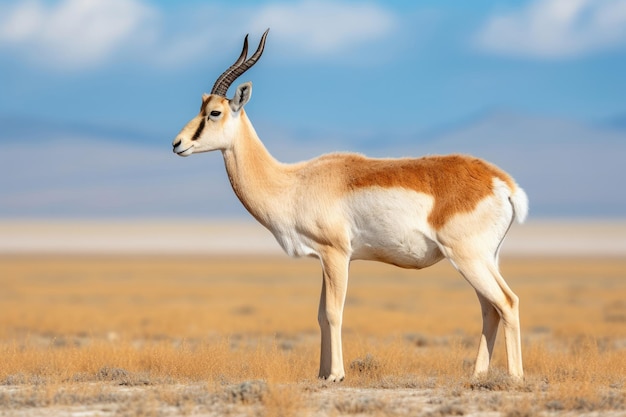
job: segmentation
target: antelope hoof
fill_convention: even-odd
[[[341,376],[332,374],[327,376],[321,375],[320,374],[319,379],[321,379],[325,380],[329,382],[341,382],[345,379],[345,375],[341,375]]]

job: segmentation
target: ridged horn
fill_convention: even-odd
[[[218,94],[216,91],[227,75],[231,72],[237,67],[243,63],[247,56],[248,48],[248,35],[246,35],[244,41],[242,51],[239,57],[233,65],[232,65],[218,77],[212,89],[211,94]],[[223,96],[225,94],[219,94]]]
[[[237,61],[223,73],[216,81],[211,92],[213,94],[225,97],[228,89],[235,80],[254,65],[261,56],[264,50],[265,43],[269,28],[264,33],[261,39],[258,47],[254,54],[249,59],[245,60],[246,59],[248,44],[247,40],[248,36],[244,39],[244,46],[241,54]]]

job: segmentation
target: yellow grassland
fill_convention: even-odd
[[[481,323],[479,304],[472,289],[449,264],[444,262],[422,271],[405,270],[372,262],[353,262],[344,318],[344,351],[347,379],[337,387],[318,381],[319,337],[316,316],[322,274],[315,260],[290,260],[285,258],[70,256],[26,256],[0,257],[0,388],[0,410],[114,402],[102,415],[167,414],[164,407],[185,415],[215,407],[215,399],[199,399],[216,395],[232,408],[221,408],[216,415],[244,411],[244,415],[320,415],[403,415],[393,393],[405,390],[433,390],[443,396],[441,400],[428,399],[433,416],[472,411],[493,410],[509,415],[595,411],[626,412],[626,259],[510,258],[502,262],[503,274],[520,299],[526,381],[519,384],[504,377],[506,367],[503,340],[499,334],[492,374],[478,381],[470,379]],[[140,396],[125,392],[121,402],[115,387],[146,387]],[[485,392],[501,395],[495,399],[484,397],[480,405],[460,401]],[[334,391],[342,396],[328,400]]]

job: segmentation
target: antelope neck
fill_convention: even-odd
[[[241,130],[233,142],[231,147],[223,151],[226,170],[233,190],[243,205],[259,222],[268,227],[270,220],[276,216],[275,210],[284,203],[289,187],[290,178],[288,166],[277,161],[264,146],[242,109],[239,117],[242,117]]]

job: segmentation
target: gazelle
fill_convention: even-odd
[[[238,86],[232,99],[226,98],[227,90],[234,80],[255,64],[263,52],[268,30],[263,35],[255,53],[247,60],[247,35],[240,56],[217,80],[210,94],[203,94],[200,113],[183,128],[173,141],[173,151],[180,156],[217,150],[221,151],[233,190],[246,209],[264,226],[271,231],[285,252],[292,257],[311,256],[320,259],[323,274],[318,320],[321,331],[321,351],[319,377],[340,382],[345,376],[342,354],[341,330],[350,261],[358,259],[379,261],[407,268],[421,269],[447,258],[476,291],[481,306],[483,323],[474,376],[488,371],[499,322],[503,322],[509,375],[523,377],[519,316],[519,300],[499,273],[498,256],[501,244],[513,221],[523,222],[528,212],[528,197],[507,173],[482,160],[464,155],[432,156],[413,159],[374,159],[351,153],[333,153],[295,164],[284,164],[273,158],[258,137],[243,107],[251,98],[252,84],[247,82]]]

